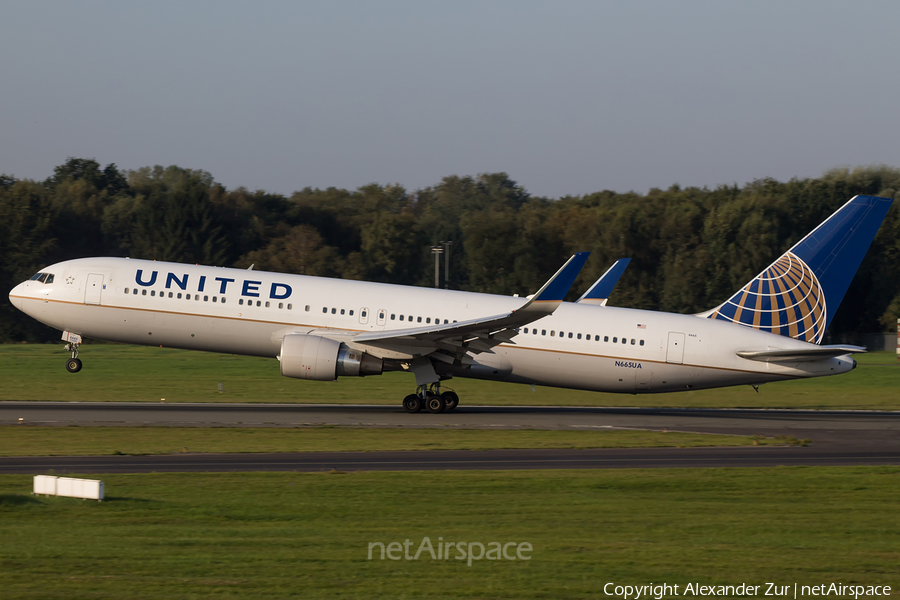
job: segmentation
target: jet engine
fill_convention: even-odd
[[[332,381],[339,376],[355,376],[380,375],[383,370],[383,360],[361,351],[352,349],[340,342],[319,336],[300,334],[290,334],[283,337],[280,359],[282,376],[311,380]]]

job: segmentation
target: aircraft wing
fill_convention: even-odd
[[[517,333],[516,329],[554,312],[561,303],[587,259],[589,252],[579,252],[571,257],[543,286],[520,307],[510,312],[454,323],[386,331],[361,333],[351,338],[354,343],[371,345],[387,349],[401,349],[405,352],[422,356],[427,355],[444,362],[451,363],[462,360],[468,353],[492,352],[492,348],[498,344],[510,342]]]
[[[739,357],[762,362],[790,362],[822,360],[853,353],[864,353],[868,350],[863,347],[847,345],[827,345],[822,346],[789,350],[743,351],[735,352]]]
[[[614,288],[630,262],[631,258],[621,258],[614,263],[584,294],[576,303],[605,306]]]

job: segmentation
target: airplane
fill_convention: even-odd
[[[616,261],[575,303],[590,304],[601,306],[606,306],[610,295],[630,262],[631,258],[621,258]]]
[[[534,295],[527,298],[125,258],[83,258],[52,264],[8,293],[17,309],[62,332],[71,355],[65,367],[73,373],[83,368],[77,352],[85,336],[117,342],[277,358],[283,376],[309,380],[334,380],[340,377],[375,376],[389,370],[413,373],[417,389],[402,400],[406,412],[455,410],[460,400],[453,390],[442,391],[442,383],[454,376],[605,392],[640,394],[692,390],[747,384],[757,390],[762,383],[846,373],[857,366],[851,354],[866,351],[861,346],[821,345],[822,338],[893,200],[859,195],[849,201],[723,303],[704,313],[690,315],[562,302],[589,254],[575,253]]]

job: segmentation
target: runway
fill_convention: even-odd
[[[645,468],[875,465],[900,465],[900,412],[779,410],[595,408],[589,407],[510,407],[462,406],[449,414],[407,414],[398,407],[378,405],[298,405],[0,402],[0,424],[106,426],[276,427],[311,427],[315,426],[409,428],[550,429],[592,430],[615,429],[641,429],[741,435],[789,436],[812,440],[809,446],[761,446],[757,447],[543,450],[330,452],[267,454],[191,454],[140,456],[42,457],[0,458],[0,473],[103,473],[288,471],[302,472],[469,469],[474,470]]]
[[[873,450],[900,446],[900,411],[845,411],[565,407],[483,406],[462,405],[453,412],[438,414],[407,414],[399,406],[377,405],[199,404],[23,402],[0,402],[0,424],[24,423],[33,425],[255,427],[299,427],[324,426],[406,428],[560,429],[645,429],[741,435],[791,436],[801,439],[810,439],[817,445],[863,446]]]

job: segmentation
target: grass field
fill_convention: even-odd
[[[4,598],[337,598],[597,598],[605,583],[793,584],[852,583],[899,585],[900,546],[896,517],[900,508],[900,469],[893,467],[810,468],[309,474],[275,473],[103,475],[109,502],[30,497],[30,476],[0,475],[0,595]],[[529,542],[531,561],[490,560],[433,560],[426,552],[417,560],[381,560],[376,548],[373,561],[367,558],[369,542],[413,542],[412,555],[426,535],[433,542]]]
[[[415,387],[411,374],[393,373],[367,378],[342,378],[336,382],[307,382],[282,377],[276,360],[156,348],[103,344],[83,346],[81,356],[86,364],[82,372],[72,375],[64,370],[65,353],[60,345],[0,345],[0,400],[113,401],[184,402],[345,403],[396,404]],[[884,352],[856,356],[861,366],[845,375],[762,385],[758,394],[748,386],[670,394],[636,395],[607,394],[538,387],[533,393],[529,386],[461,379],[449,382],[466,404],[527,405],[714,407],[777,408],[842,408],[900,410],[900,370],[895,354]],[[224,384],[224,393],[218,393],[218,383]]]
[[[400,450],[476,450],[526,448],[610,448],[732,446],[800,443],[796,440],[668,432],[605,430],[583,431],[416,429],[323,428],[204,428],[148,427],[37,427],[8,425],[0,427],[0,456],[58,456],[81,455],[202,453],[349,451]]]

